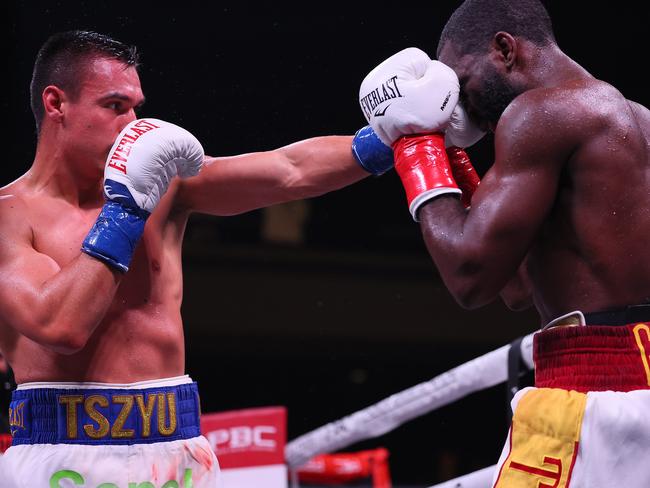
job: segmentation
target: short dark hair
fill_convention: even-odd
[[[489,47],[489,42],[497,32],[503,31],[515,36],[523,37],[541,46],[556,42],[550,17],[544,5],[539,0],[465,0],[462,5],[455,10],[443,29],[438,45],[438,55],[444,43],[451,41],[461,54],[474,54],[485,51]]]
[[[96,32],[80,30],[73,30],[55,34],[48,38],[38,52],[34,66],[30,89],[30,103],[35,119],[38,133],[44,114],[44,107],[42,101],[42,92],[49,85],[55,85],[69,93],[73,99],[79,94],[82,78],[82,73],[89,61],[98,58],[107,58],[121,61],[127,66],[138,67],[139,55],[135,46],[130,46],[105,35]]]

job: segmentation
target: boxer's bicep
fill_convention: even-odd
[[[113,299],[121,274],[113,270],[101,261],[82,253],[65,268],[61,268],[52,258],[37,251],[31,246],[31,239],[17,238],[13,228],[10,234],[0,223],[0,281],[4,284],[0,289],[0,327],[10,327],[20,334],[46,347],[64,354],[75,352],[82,348],[105,314]]]
[[[485,175],[472,199],[472,206],[465,218],[457,220],[452,234],[435,232],[440,227],[434,214],[428,223],[432,229],[424,233],[429,249],[436,251],[439,263],[461,302],[471,308],[491,302],[516,274],[519,267],[536,240],[556,200],[561,173],[575,145],[574,137],[558,123],[557,129],[549,130],[549,121],[532,117],[529,109],[521,119],[511,114],[500,122],[495,139],[495,163]],[[433,215],[437,209],[433,208],[428,213]],[[552,114],[544,114],[543,117],[552,118]]]
[[[30,236],[31,232],[27,223],[10,222],[3,218],[0,224],[0,281],[3,285],[0,289],[0,322],[13,328],[24,335],[31,336],[38,332],[30,330],[36,322],[35,318],[39,313],[38,307],[40,291],[43,283],[61,270],[58,264],[51,258],[35,250],[32,245]]]
[[[553,155],[549,154],[547,158],[532,154],[528,157],[520,151],[516,158],[525,158],[526,162],[502,161],[498,160],[482,181],[472,201],[472,206],[465,228],[470,238],[474,230],[488,246],[492,258],[498,261],[504,247],[517,255],[517,266],[526,254],[555,201],[560,173],[560,166]]]
[[[454,241],[454,256],[439,257],[441,264],[448,260],[452,276],[456,277],[453,282],[458,290],[455,294],[458,300],[469,308],[485,305],[497,297],[515,276],[518,269],[532,245],[554,200],[557,180],[549,170],[543,177],[539,171],[520,174],[515,171],[501,174],[495,166],[483,179],[472,200],[472,206]],[[433,239],[428,232],[429,240]]]
[[[472,201],[472,207],[466,227],[470,232],[475,228],[486,243],[491,246],[490,252],[497,261],[504,247],[516,256],[516,261],[510,267],[514,273],[538,234],[556,200],[561,173],[572,152],[579,142],[573,133],[563,122],[562,108],[547,111],[545,105],[531,110],[534,101],[527,103],[513,103],[500,121],[495,138],[495,162],[483,179]]]

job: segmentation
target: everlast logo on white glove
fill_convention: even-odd
[[[384,102],[395,98],[404,96],[400,92],[397,83],[398,76],[394,75],[383,83],[378,87],[374,89],[360,100],[360,105],[368,121],[373,114],[376,117],[384,115],[390,104],[387,105],[378,109],[373,113],[371,112]]]
[[[187,130],[163,120],[148,118],[133,121],[127,125],[117,137],[109,153],[104,173],[105,183],[111,181],[124,185],[135,203],[141,209],[152,212],[167,189],[170,182],[175,176],[186,177],[195,176],[199,172],[203,162],[204,152],[200,142]],[[112,183],[107,185],[109,189],[108,197],[112,200],[116,199]]]
[[[126,166],[127,158],[131,151],[132,144],[137,141],[141,135],[153,129],[159,128],[161,127],[143,119],[138,121],[127,129],[119,140],[114,145],[114,149],[110,155],[106,166],[108,166],[118,170],[126,174],[127,172]]]
[[[407,48],[386,59],[370,72],[362,81],[359,92],[359,102],[365,117],[375,133],[384,144],[390,147],[400,137],[406,135],[444,132],[448,125],[453,110],[457,103],[460,89],[458,79],[454,71],[446,65],[430,58],[424,51],[416,48]]]

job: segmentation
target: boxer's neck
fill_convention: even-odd
[[[529,42],[525,42],[527,45],[524,51],[525,61],[525,69],[528,74],[528,79],[527,84],[529,88],[552,87],[573,79],[589,78],[593,78],[593,76],[566,54],[555,44],[540,48]]]
[[[66,153],[65,149],[54,143],[50,143],[46,140],[41,140],[38,144],[34,161],[30,169],[26,175],[28,184],[36,191],[43,192],[55,198],[61,198],[80,207],[97,206],[103,204],[102,189],[103,174],[94,167],[89,168],[88,162],[74,160]]]

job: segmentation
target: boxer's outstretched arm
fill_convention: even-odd
[[[0,287],[0,327],[10,327],[22,335],[46,347],[58,352],[68,354],[81,349],[104,316],[114,297],[121,275],[102,262],[82,253],[63,269],[50,257],[35,250],[33,246],[31,225],[25,220],[26,211],[23,203],[15,196],[0,197]]]
[[[352,136],[323,136],[300,141],[271,151],[245,154],[231,157],[206,158],[204,166],[199,175],[180,182],[175,204],[188,210],[222,216],[237,214],[283,202],[313,197],[344,187],[369,175],[354,159],[351,148]]]

